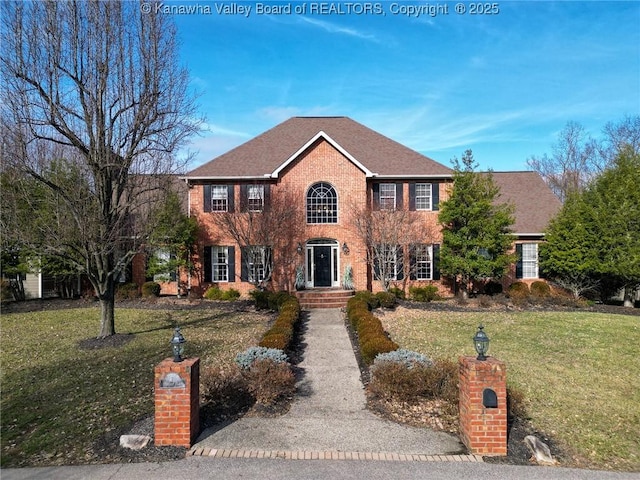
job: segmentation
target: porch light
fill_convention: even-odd
[[[342,246],[342,251],[344,255],[348,255],[350,252],[350,250],[346,242],[344,242]]]
[[[173,362],[182,362],[183,360],[182,356],[184,353],[184,345],[186,341],[180,331],[180,327],[176,327],[174,333],[173,337],[170,342],[172,349],[174,357]]]
[[[478,326],[478,330],[473,338],[475,349],[478,354],[477,360],[482,361],[486,361],[486,354],[488,350],[490,340],[486,334],[483,330],[483,326],[482,324]]]
[[[303,246],[302,246],[301,242],[298,242],[296,250],[298,254],[302,254],[303,250]]]

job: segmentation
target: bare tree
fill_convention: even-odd
[[[247,185],[246,188],[259,187],[255,190],[261,193],[250,200],[246,198],[246,191],[242,193],[240,212],[217,212],[211,217],[218,230],[229,235],[241,248],[242,270],[247,277],[243,279],[253,284],[258,288],[264,289],[274,276],[278,279],[278,289],[292,290],[295,280],[295,270],[299,260],[296,245],[302,235],[302,230],[304,223],[303,211],[299,201],[300,195],[283,185],[275,185],[269,189],[267,185]]]
[[[640,115],[634,116],[626,116],[617,123],[609,122],[603,127],[603,139],[595,145],[598,156],[598,164],[600,173],[609,167],[613,166],[615,160],[620,154],[625,153],[627,148],[630,148],[631,153],[640,154]]]
[[[533,156],[527,159],[527,165],[535,171],[539,173],[552,190],[563,203],[569,193],[582,190],[594,176],[594,169],[593,162],[595,151],[593,140],[587,136],[583,126],[571,120],[560,133],[557,142],[552,147],[553,153],[550,158],[546,153],[541,157]]]
[[[373,210],[367,207],[363,208],[351,207],[352,224],[358,236],[365,244],[367,248],[367,262],[373,273],[374,279],[378,281],[383,290],[387,291],[394,282],[401,282],[404,291],[406,283],[415,272],[415,265],[409,260],[415,252],[416,245],[433,244],[435,227],[424,222],[418,212],[405,210]]]
[[[167,15],[142,14],[139,3],[89,0],[84,2],[51,1],[2,4],[1,56],[3,119],[13,134],[8,160],[49,190],[56,214],[41,230],[40,247],[74,264],[91,282],[101,303],[100,338],[115,334],[114,295],[116,282],[153,227],[149,219],[152,204],[163,194],[162,174],[176,173],[183,168],[173,155],[199,127],[194,117],[195,106],[188,90],[188,73],[179,65],[175,29]]]

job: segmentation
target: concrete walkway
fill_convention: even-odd
[[[418,460],[438,460],[441,455],[460,455],[465,450],[457,437],[446,433],[400,425],[380,418],[366,409],[366,400],[358,366],[344,322],[344,314],[338,309],[316,309],[307,314],[304,338],[305,347],[303,360],[298,366],[304,371],[298,386],[298,393],[288,413],[278,418],[244,417],[225,426],[208,429],[201,434],[191,452],[196,455],[298,458],[361,458],[385,460],[393,455],[395,459]],[[457,460],[479,461],[479,457],[462,455]]]

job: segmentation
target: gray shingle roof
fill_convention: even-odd
[[[561,207],[561,202],[545,183],[538,173],[530,171],[522,172],[493,172],[494,183],[500,188],[499,202],[512,202],[515,206],[515,223],[512,228],[516,234],[532,234],[544,232],[550,220],[557,214]]]
[[[272,175],[298,152],[322,131],[367,172],[379,176],[436,176],[449,177],[453,171],[449,168],[347,117],[293,117],[224,154],[187,173],[187,178],[224,178],[263,177]]]

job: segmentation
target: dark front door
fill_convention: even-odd
[[[316,246],[313,248],[314,252],[314,287],[326,287],[331,286],[331,246]]]

